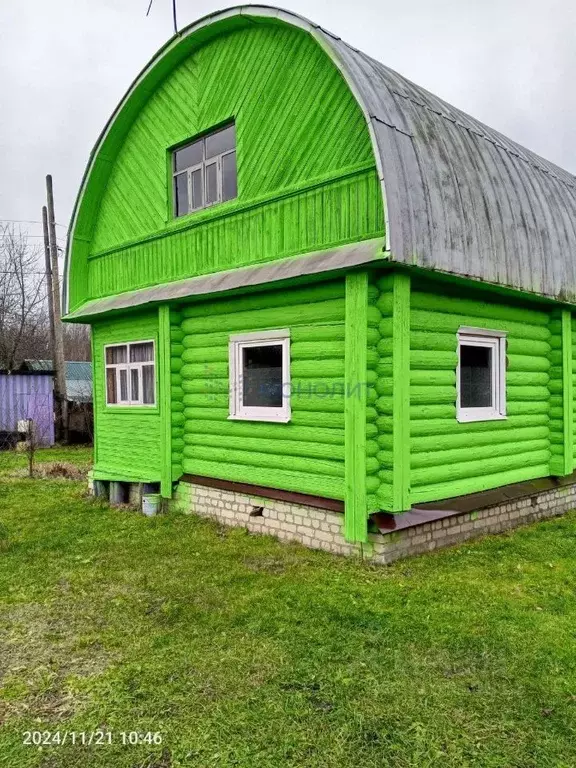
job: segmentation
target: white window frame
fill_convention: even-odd
[[[237,197],[224,201],[222,199],[223,186],[222,171],[222,162],[224,157],[237,153],[237,144],[233,148],[219,154],[206,159],[206,139],[211,137],[228,128],[235,127],[235,123],[230,123],[186,144],[180,146],[172,151],[172,177],[173,199],[173,214],[176,219],[188,214],[211,207],[222,202],[229,202]],[[174,167],[176,152],[190,145],[202,142],[203,159],[198,164],[176,171]],[[177,198],[176,183],[177,177],[187,173],[188,211],[179,214],[177,208]],[[217,199],[207,203],[207,166],[216,165]],[[202,196],[202,204],[194,206],[192,194],[192,174],[197,171],[201,173]],[[238,181],[238,173],[236,167],[236,184]]]
[[[279,329],[266,331],[231,335],[229,342],[229,370],[230,380],[229,414],[228,419],[288,423],[291,417],[290,390],[291,386],[290,369],[290,329]],[[282,407],[266,407],[244,406],[242,402],[243,392],[243,379],[242,375],[243,351],[247,347],[278,346],[280,342],[282,349]]]
[[[457,398],[457,421],[464,422],[499,420],[506,419],[506,332],[479,328],[468,327],[464,326],[458,330],[458,358],[456,376]],[[461,346],[474,346],[492,349],[491,359],[492,363],[491,380],[493,405],[488,407],[465,408],[461,406],[460,376],[461,358]]]
[[[157,378],[156,345],[154,338],[109,344],[104,346],[104,385],[106,396],[106,406],[110,408],[131,407],[153,408],[157,407]],[[142,367],[152,365],[154,368],[154,403],[143,403],[143,374]],[[127,393],[131,395],[131,371],[138,370],[138,399],[131,399],[121,400],[120,370],[125,370],[127,378]],[[151,343],[153,347],[153,356],[152,361],[130,362],[130,347],[134,345],[147,344]],[[118,394],[118,402],[111,403],[108,399],[107,376],[108,369],[116,369],[116,390]],[[126,353],[127,363],[107,363],[107,350],[116,347],[126,347]]]

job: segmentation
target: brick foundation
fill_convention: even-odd
[[[388,533],[371,533],[367,544],[362,545],[347,543],[342,534],[343,514],[305,505],[273,500],[186,482],[179,482],[172,504],[176,510],[213,519],[225,525],[246,527],[250,532],[272,535],[284,541],[297,541],[308,547],[345,555],[360,555],[377,563],[386,564],[398,559],[453,545],[490,533],[497,533],[534,521],[559,515],[576,507],[576,485],[565,485],[470,512],[464,512]]]

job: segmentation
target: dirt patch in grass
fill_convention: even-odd
[[[88,468],[80,466],[67,462],[48,462],[37,464],[34,469],[34,479],[60,479],[76,481],[81,481],[87,479]],[[21,478],[28,477],[28,469],[21,467],[10,473],[10,477],[17,478]]]

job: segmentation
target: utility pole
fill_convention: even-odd
[[[45,205],[42,208],[42,218],[44,241],[45,263],[48,308],[49,312],[51,351],[51,357],[54,362],[56,345],[55,338],[54,307],[53,302],[53,291],[50,246],[47,209]]]
[[[52,304],[54,328],[54,344],[53,365],[55,373],[55,396],[57,411],[57,430],[61,441],[68,443],[68,422],[63,333],[61,318],[60,284],[59,277],[58,250],[56,237],[54,207],[52,177],[48,174],[46,178],[47,200],[48,234],[52,279]]]

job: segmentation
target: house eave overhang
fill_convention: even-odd
[[[277,287],[299,278],[328,277],[350,269],[368,265],[387,264],[384,238],[377,238],[324,250],[250,266],[179,280],[92,300],[62,318],[69,322],[88,322],[108,313],[148,308],[166,302],[176,302],[209,296],[213,296],[259,288]]]

